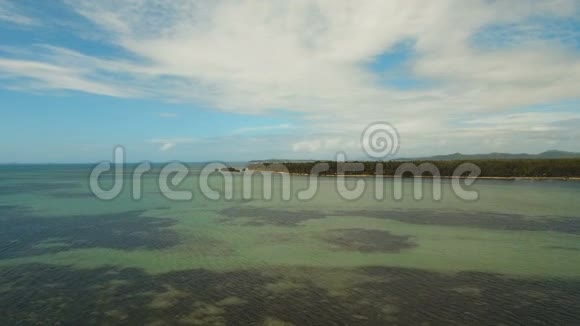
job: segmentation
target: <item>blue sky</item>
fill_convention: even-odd
[[[114,145],[125,146],[128,160],[237,161],[270,158],[333,158],[337,151],[347,152],[349,158],[364,158],[360,145],[361,133],[372,122],[387,121],[398,129],[401,142],[399,156],[417,156],[458,152],[539,152],[550,149],[579,151],[580,27],[580,2],[571,0],[543,1],[395,1],[309,1],[288,3],[281,1],[178,1],[0,0],[0,162],[92,162],[110,159]]]

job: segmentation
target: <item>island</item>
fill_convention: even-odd
[[[283,162],[276,161],[272,162],[261,161],[248,164],[247,169],[251,171],[265,171],[298,175],[305,175],[316,174],[323,176],[347,175],[354,176],[374,176],[378,174],[387,177],[399,176],[404,177],[433,177],[432,171],[426,170],[415,173],[404,168],[408,166],[424,167],[429,166],[435,166],[441,178],[462,177],[468,177],[468,175],[454,173],[460,165],[467,163],[473,164],[480,169],[478,178],[499,179],[531,179],[546,180],[550,179],[567,180],[580,180],[580,158],[564,158],[560,159],[487,159],[465,160],[401,160],[379,161],[351,161],[339,163],[335,161]],[[316,165],[320,166],[327,163],[327,169],[315,169]],[[377,173],[377,167],[380,163],[382,173]],[[401,170],[402,164],[407,164]],[[312,173],[314,168],[317,173]]]

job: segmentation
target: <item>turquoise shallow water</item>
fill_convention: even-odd
[[[193,192],[192,200],[172,201],[160,194],[157,171],[144,175],[142,199],[133,200],[129,173],[122,193],[112,201],[99,200],[89,190],[89,166],[80,165],[0,166],[0,324],[96,324],[305,325],[347,324],[374,325],[531,324],[578,325],[580,312],[580,182],[544,181],[478,181],[470,189],[479,191],[478,201],[464,201],[453,194],[450,181],[443,181],[441,201],[432,200],[431,181],[426,180],[423,200],[412,199],[412,181],[405,180],[402,200],[393,199],[393,180],[384,180],[385,200],[374,199],[375,179],[366,177],[367,188],[360,199],[346,201],[338,194],[335,178],[320,178],[316,194],[311,200],[283,200],[280,175],[275,177],[271,200],[264,199],[261,179],[254,179],[251,199],[242,197],[242,175],[233,175],[233,199],[208,200],[199,190],[199,166],[192,166],[192,173],[176,188]],[[309,178],[295,175],[290,182],[293,193],[307,188]],[[213,175],[208,182],[221,194],[225,194],[224,178]],[[357,178],[347,180],[352,187]]]

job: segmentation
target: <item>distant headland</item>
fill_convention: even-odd
[[[384,161],[349,161],[341,164],[351,165],[345,169],[340,169],[337,161],[321,160],[282,160],[278,159],[258,161],[249,161],[248,170],[287,173],[299,175],[307,175],[311,174],[316,165],[320,163],[328,164],[328,168],[317,172],[318,175],[325,176],[347,175],[354,176],[377,176],[376,165],[381,162],[381,175],[388,177],[400,176],[405,177],[433,177],[433,174],[426,170],[416,173],[403,169],[403,164],[410,163],[414,166],[421,167],[425,162],[435,167],[441,178],[467,177],[463,175],[456,175],[456,168],[465,163],[475,164],[481,171],[478,178],[511,180],[520,179],[548,180],[552,179],[563,180],[580,180],[580,153],[552,150],[537,154],[510,154],[506,153],[472,154],[467,155],[458,153],[454,154],[415,158],[401,158]],[[353,171],[356,165],[359,171]]]

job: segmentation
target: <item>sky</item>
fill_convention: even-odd
[[[127,160],[242,161],[256,159],[332,159],[340,151],[350,159],[362,159],[361,134],[372,123],[387,122],[398,130],[399,149],[395,156],[408,157],[455,153],[520,152],[537,153],[552,149],[580,151],[580,0],[499,0],[305,1],[81,0],[0,0],[0,162],[71,163],[110,160],[115,146],[125,147]]]

